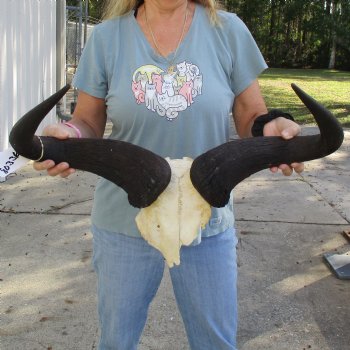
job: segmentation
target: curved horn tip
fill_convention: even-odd
[[[68,90],[72,87],[71,84],[67,83],[63,88],[63,89],[67,89]]]
[[[323,156],[330,154],[337,150],[341,145],[344,138],[344,134],[342,126],[338,119],[333,115],[333,113],[320,103],[301,89],[296,84],[292,83],[291,87],[302,102],[308,109],[314,117],[319,128],[321,133],[323,142],[326,150]]]
[[[291,83],[291,87],[293,90],[297,95],[298,96],[300,97],[300,95],[307,95],[299,86],[294,83]]]
[[[295,83],[291,83],[291,87],[294,89],[292,90],[296,89],[300,89]]]
[[[65,86],[33,108],[20,118],[12,128],[9,137],[9,141],[12,147],[21,155],[31,159],[37,159],[37,153],[40,153],[42,148],[39,143],[35,142],[33,144],[34,138],[34,134],[40,123],[54,106],[59,102],[71,87],[70,83],[65,85]]]
[[[67,83],[69,84],[67,84],[57,91],[55,95],[62,94],[62,98],[68,91],[68,90],[72,88],[71,84]]]
[[[308,98],[314,100],[312,97],[303,90],[297,85],[295,83],[291,83],[291,87],[295,93],[304,104],[306,103],[303,100],[303,99]]]

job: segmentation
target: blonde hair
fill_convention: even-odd
[[[105,20],[124,15],[134,9],[141,5],[145,1],[141,0],[106,0],[106,1],[103,13],[103,19]],[[220,4],[215,0],[193,0],[193,2],[198,3],[205,7],[208,13],[211,23],[215,25],[220,23],[217,14],[217,10],[221,8]]]

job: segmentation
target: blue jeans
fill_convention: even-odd
[[[202,242],[198,245],[181,248],[181,264],[170,269],[170,274],[176,299],[185,327],[191,350],[236,350],[237,308],[237,295],[236,284],[237,278],[236,255],[236,241],[235,230],[231,228],[220,234],[206,238],[202,238]],[[99,349],[130,350],[136,350],[143,329],[146,322],[148,308],[158,289],[163,275],[164,267],[164,259],[160,253],[141,238],[136,238],[103,230],[92,227],[94,252],[93,263],[98,276],[98,304],[101,330]]]

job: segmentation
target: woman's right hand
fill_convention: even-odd
[[[75,169],[69,167],[69,163],[63,162],[57,164],[52,160],[47,160],[40,162],[33,162],[33,168],[38,171],[46,170],[49,176],[56,176],[58,175],[64,178],[74,173]],[[43,131],[43,136],[51,136],[60,139],[74,138],[77,137],[76,132],[73,128],[67,126],[63,124],[53,124],[46,127]]]
[[[105,99],[92,96],[82,91],[79,91],[77,100],[77,104],[72,119],[69,123],[77,127],[80,131],[80,136],[75,129],[63,123],[48,125],[43,131],[43,136],[50,136],[59,139],[75,138],[79,137],[90,138],[102,138],[104,133],[106,122],[106,106]],[[42,162],[34,162],[33,166],[35,170],[41,171],[46,170],[49,176],[56,176],[58,175],[64,178],[74,173],[75,169],[69,167],[68,163],[64,162],[56,164],[51,160],[46,160]]]

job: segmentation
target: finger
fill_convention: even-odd
[[[279,168],[282,172],[284,176],[291,176],[293,173],[293,168],[286,164],[283,164],[279,166]]]
[[[69,164],[65,162],[63,162],[47,170],[48,175],[52,176],[56,176],[62,174],[60,173],[64,172],[69,169]]]
[[[66,170],[59,174],[60,177],[65,178],[73,174],[73,172],[74,174],[76,170],[74,168],[70,168]]]
[[[274,166],[272,167],[270,167],[270,171],[273,173],[279,172],[278,171],[278,167]]]
[[[42,162],[34,162],[33,164],[33,168],[38,171],[46,170],[51,168],[55,166],[55,163],[51,160],[46,160]]]
[[[304,171],[304,163],[292,163],[291,166],[294,170],[295,172],[299,174]]]

